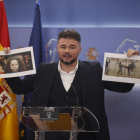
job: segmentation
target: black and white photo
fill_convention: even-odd
[[[126,54],[119,54],[109,53],[105,53],[104,59],[103,76],[102,78],[103,80],[114,81],[122,82],[135,83],[139,84],[140,82],[140,56],[134,56],[130,58],[127,57]]]

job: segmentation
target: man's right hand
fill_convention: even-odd
[[[10,53],[10,47],[6,47],[8,48],[4,47],[4,51],[6,54]]]

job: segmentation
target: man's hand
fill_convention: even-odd
[[[127,57],[131,57],[133,55],[139,55],[139,51],[135,50],[129,49],[127,53]]]
[[[8,48],[4,47],[4,51],[6,54],[10,53],[10,47],[6,47]]]

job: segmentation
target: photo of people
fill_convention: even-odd
[[[11,50],[11,53],[8,55],[4,54],[6,55],[0,55],[0,78],[13,77],[25,75],[33,74],[37,71],[35,71],[34,56],[33,58],[32,54],[33,56],[32,47],[28,47],[28,48],[17,49],[15,50]],[[4,53],[2,52],[0,52],[0,53]]]
[[[26,71],[27,70],[24,60],[22,59],[17,55],[12,57],[11,57],[7,59],[6,64],[6,68],[5,73],[12,73]]]
[[[117,58],[107,57],[106,62],[105,75],[113,76],[122,77],[137,78],[139,78],[140,80],[140,60],[125,59]]]
[[[103,78],[101,79],[105,80],[114,81],[124,82],[135,83],[139,83],[140,75],[140,60],[139,56],[135,56],[136,58],[137,59],[127,58],[125,54],[116,54],[106,53],[106,57],[104,59],[104,67]]]

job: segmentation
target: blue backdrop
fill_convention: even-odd
[[[82,48],[82,51],[80,55],[79,54],[79,59],[85,61],[98,61],[102,64],[103,64],[104,51],[105,52],[109,52],[114,53],[118,50],[120,51],[116,53],[122,53],[128,49],[128,48],[139,49],[140,43],[139,39],[140,33],[140,29],[138,28],[73,28],[76,30],[81,34],[82,40],[81,44]],[[139,123],[140,113],[138,109],[137,109],[140,105],[140,100],[139,102],[140,96],[139,92],[140,90],[140,85],[135,85],[135,86],[131,92],[125,94],[107,91],[105,91],[105,105],[107,113],[111,138],[111,140],[139,140],[139,136],[140,122]],[[58,60],[58,57],[56,49],[57,41],[57,36],[60,31],[64,29],[65,28],[43,28],[44,38],[44,45],[46,60],[48,63],[53,62]],[[12,49],[19,47],[19,46],[26,47],[28,46],[32,28],[9,28],[11,44]],[[21,106],[22,101],[21,100],[21,96],[17,95],[18,102],[18,106]],[[95,51],[94,52],[95,57],[91,58],[89,52],[91,49]],[[90,59],[96,59],[94,60],[88,60]],[[98,60],[97,59],[97,53],[98,55]],[[122,48],[120,49],[117,48]],[[88,56],[87,58],[85,57]]]
[[[93,59],[96,60],[86,60],[89,61],[99,61],[102,65],[103,61],[104,52],[116,52],[117,49],[123,47],[123,49],[119,49],[119,53],[123,53],[124,49],[125,51],[129,48],[138,48],[140,44],[139,40],[140,34],[140,0],[42,0],[41,3],[42,22],[43,27],[49,27],[43,29],[44,34],[45,52],[46,57],[44,61],[52,62],[57,60],[58,56],[56,50],[56,41],[58,32],[62,30],[62,28],[56,28],[59,27],[82,27],[75,29],[82,35],[82,52],[79,57],[80,60]],[[136,85],[130,93],[124,94],[106,91],[105,94],[105,105],[109,122],[110,133],[111,135],[111,140],[139,140],[139,136],[140,122],[139,123],[140,114],[138,109],[140,105],[139,98],[140,85]],[[12,49],[16,48],[20,46],[24,47],[29,45],[29,42],[32,28],[28,28],[33,26],[34,13],[35,3],[36,0],[4,0],[7,15],[8,23],[8,27],[17,27],[15,28],[9,28],[10,32],[10,36],[11,44]],[[17,96],[18,102],[18,106],[21,106],[22,102],[21,99],[23,95]],[[91,48],[94,52],[94,57],[89,57]]]

